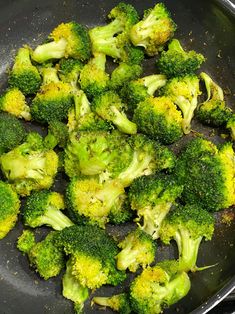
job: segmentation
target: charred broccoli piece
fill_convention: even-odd
[[[108,307],[117,312],[121,314],[129,314],[132,312],[131,310],[129,298],[128,294],[124,293],[120,293],[122,294],[115,295],[108,297],[94,297],[92,300],[93,303],[100,305],[103,307]]]

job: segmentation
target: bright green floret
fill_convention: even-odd
[[[175,142],[180,139],[183,135],[182,125],[183,121],[182,116],[173,102],[170,97],[162,96],[164,97],[150,97],[146,98],[143,102],[140,102],[134,112],[133,120],[136,124],[139,131],[164,144],[170,144]]]
[[[12,70],[10,71],[9,78],[9,83],[10,87],[15,88],[17,88],[23,92],[23,94],[27,95],[29,94],[33,94],[37,92],[41,84],[41,78],[39,73],[36,67],[32,65],[30,58],[30,52],[29,48],[25,47],[23,47],[18,50]]]
[[[108,297],[94,297],[92,300],[93,303],[100,305],[103,307],[108,307],[117,312],[121,314],[129,314],[132,312],[131,310],[129,298],[127,294],[125,293],[120,293],[122,294],[115,295]]]
[[[0,113],[0,155],[4,153],[9,151],[22,143],[25,139],[26,135],[26,131],[22,123],[15,117],[7,113]]]
[[[154,261],[156,249],[156,246],[151,236],[138,228],[130,233],[124,238],[125,239],[118,244],[119,248],[121,248],[121,252],[117,256],[117,268],[120,270],[125,270],[129,269],[132,272],[136,272],[139,267],[140,266],[144,268],[148,266]]]
[[[147,268],[137,277],[134,280],[131,284],[130,289],[130,296],[131,306],[135,313],[142,314],[157,314],[161,313],[166,308],[176,303],[181,299],[186,296],[189,291],[191,286],[189,276],[184,272],[179,272],[178,265],[176,261],[169,261],[167,260],[156,265],[157,266]]]
[[[33,60],[39,63],[43,63],[49,60],[54,59],[69,58],[69,57],[83,61],[89,60],[91,54],[90,45],[90,41],[87,29],[83,26],[75,22],[60,23],[52,32],[49,37],[52,41],[48,43],[40,45],[35,49],[32,55]]]
[[[160,238],[165,244],[169,244],[173,238],[176,242],[178,247],[179,255],[179,269],[186,272],[200,270],[196,265],[199,247],[202,240],[204,238],[207,240],[211,240],[214,230],[214,219],[212,215],[207,212],[207,211],[196,205],[187,205],[183,206],[179,206],[168,214],[166,218],[163,222],[160,232]]]
[[[52,149],[56,147],[57,145],[62,148],[65,148],[67,144],[67,142],[69,138],[69,134],[67,125],[62,122],[54,120],[55,121],[50,121],[48,127],[48,133],[44,140],[44,142],[45,146],[49,149]]]
[[[125,111],[126,106],[122,101],[116,92],[110,91],[108,91],[104,93],[95,98],[92,104],[93,109],[99,116],[105,120],[112,122],[121,132],[129,134],[134,134],[138,131],[137,130],[136,124],[129,120],[126,115],[124,111]]]
[[[27,105],[25,97],[23,93],[17,88],[10,88],[1,96],[0,97],[0,110],[7,112],[19,118],[26,119],[24,120],[29,121],[31,120],[30,107]]]
[[[198,97],[201,93],[199,89],[199,79],[194,75],[185,75],[187,76],[174,78],[168,81],[166,85],[162,88],[162,94],[171,98],[174,103],[179,107],[182,112],[183,116],[183,121],[182,125],[184,133],[186,134],[190,133],[191,127],[191,122],[198,104]]]
[[[153,56],[163,49],[164,44],[173,37],[174,33],[176,29],[176,25],[171,18],[168,10],[163,3],[158,3],[152,8],[145,11],[143,19],[133,26],[130,30],[130,38],[134,46],[139,46],[144,47],[145,51],[149,56]]]
[[[0,239],[4,238],[13,228],[15,226],[19,212],[20,205],[20,201],[16,193],[9,184],[6,183],[2,181],[0,181],[0,232]]]
[[[78,81],[80,74],[81,71],[84,65],[83,64],[80,60],[70,58],[66,59],[64,58],[62,59],[61,59],[58,65],[58,74],[60,79],[64,82],[68,83],[76,90],[78,87]]]
[[[193,50],[189,51],[185,51],[177,39],[173,39],[168,46],[168,50],[162,52],[160,57],[157,62],[157,66],[162,74],[163,73],[168,77],[177,77],[184,76],[190,74],[195,74],[196,70],[200,68],[201,64],[206,60],[203,55]]]
[[[25,142],[19,146],[7,153],[2,155],[0,158],[1,169],[4,175],[7,179],[12,185],[19,195],[24,196],[28,195],[34,190],[49,189],[53,183],[53,180],[57,172],[58,164],[58,156],[53,150],[49,150],[44,147],[42,138],[39,134],[35,133],[29,133]]]
[[[61,210],[65,208],[63,197],[62,195],[56,192],[53,192],[46,190],[42,191],[38,191],[31,194],[26,200],[23,212],[23,220],[25,225],[34,228],[44,225],[50,226],[55,230],[61,230],[66,227],[73,225],[69,218],[63,214]]]
[[[140,228],[148,234],[152,236],[153,239],[157,239],[159,236],[159,232],[162,223],[168,213],[178,197],[181,195],[183,188],[182,186],[178,185],[173,176],[159,174],[154,176],[144,176],[139,178],[134,181],[130,187],[129,193],[128,195],[130,202],[132,210],[136,210],[138,218],[136,220]]]
[[[29,230],[23,230],[23,233],[18,237],[17,242],[17,248],[23,253],[28,253],[36,243],[35,235],[33,231]]]

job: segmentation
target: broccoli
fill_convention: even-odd
[[[40,276],[46,280],[59,274],[63,268],[65,264],[64,258],[64,254],[63,250],[60,245],[57,245],[57,238],[59,237],[59,233],[54,231],[49,233],[42,241],[36,243],[33,234],[29,231],[24,231],[22,235],[18,238],[18,242],[17,246],[23,253],[27,253],[31,266],[38,272]]]
[[[56,175],[58,164],[58,157],[56,153],[52,150],[47,150],[43,145],[43,141],[40,135],[32,132],[28,134],[26,141],[9,152],[1,155],[0,160],[1,168],[3,173],[8,180],[12,185],[19,195],[24,196],[29,195],[32,190],[38,190],[50,188],[53,182],[54,176]]]
[[[233,115],[228,119],[227,126],[226,124],[227,129],[230,129],[231,137],[234,142],[235,140],[235,114],[231,114]]]
[[[92,103],[92,108],[99,116],[105,120],[112,122],[121,132],[129,134],[134,134],[137,132],[137,128],[135,123],[134,123],[129,120],[124,112],[126,105],[122,103],[121,99],[120,98],[116,92],[110,91],[108,91],[96,97]]]
[[[138,64],[130,64],[122,62],[115,68],[111,74],[111,78],[109,82],[108,83],[108,87],[111,89],[118,90],[123,86],[129,82],[131,80],[137,79],[142,73],[143,69],[141,68],[143,67]]]
[[[98,178],[94,177],[73,177],[67,188],[66,193],[66,203],[68,208],[73,214],[75,216],[76,222],[83,223],[87,221],[91,224],[98,224],[102,228],[104,228],[106,223],[109,221],[109,215],[111,211],[117,212],[122,211],[122,207],[125,201],[126,196],[125,191],[122,184],[117,180],[112,180],[101,183]]]
[[[43,72],[43,84],[40,90],[36,95],[32,102],[31,112],[33,119],[39,122],[43,123],[47,123],[53,120],[61,121],[67,118],[68,111],[73,104],[72,86],[67,83],[59,81],[58,77],[54,68],[46,68]]]
[[[59,77],[62,81],[70,84],[74,89],[75,90],[77,90],[78,86],[77,85],[80,73],[83,67],[83,63],[79,60],[70,58],[68,59],[63,59],[65,58],[61,59],[58,65],[58,73]]]
[[[130,38],[134,46],[140,46],[145,48],[145,52],[150,56],[153,56],[163,49],[164,44],[170,39],[172,38],[176,29],[176,25],[171,18],[169,12],[163,3],[157,3],[154,7],[149,9],[145,11],[143,19],[130,28]]]
[[[109,213],[108,217],[109,223],[116,225],[122,224],[122,223],[131,221],[133,217],[133,212],[131,209],[130,204],[128,199],[127,194],[123,194],[120,198],[120,202],[116,205],[112,207]]]
[[[185,134],[190,133],[191,127],[191,121],[193,117],[195,109],[197,108],[198,101],[197,98],[201,93],[199,89],[199,79],[194,75],[185,75],[187,76],[173,78],[167,82],[167,83],[162,89],[163,95],[170,97],[175,104],[179,107],[182,112],[183,116],[183,130]]]
[[[117,270],[115,266],[115,257],[118,253],[118,249],[116,244],[112,237],[106,234],[105,231],[95,226],[88,225],[80,226],[75,225],[64,229],[60,232],[60,237],[57,244],[63,246],[66,254],[70,256],[72,271],[72,273],[82,286],[92,289],[98,288],[105,284],[117,285],[124,281],[126,276],[124,272]]]
[[[137,211],[138,218],[136,220],[140,228],[147,233],[152,236],[153,239],[157,239],[159,236],[159,231],[161,227],[162,222],[171,208],[175,201],[182,193],[183,187],[176,182],[175,177],[170,175],[156,174],[158,175],[147,176],[143,176],[135,180],[130,187],[128,195],[130,202],[132,210]],[[140,224],[143,219],[143,225]]]
[[[171,239],[175,240],[177,244],[179,252],[179,269],[186,272],[200,270],[196,265],[199,247],[202,240],[204,238],[207,240],[211,240],[214,230],[214,220],[213,216],[203,209],[197,205],[190,205],[180,206],[178,205],[175,209],[170,212],[165,219],[162,224],[160,232],[160,237],[162,241],[166,244],[170,243]]]
[[[156,314],[161,313],[167,307],[177,302],[185,296],[186,296],[190,289],[191,285],[190,280],[186,272],[178,272],[178,263],[173,260],[171,261],[167,260],[157,264],[153,267],[146,268],[140,275],[135,278],[130,287],[130,300],[131,306],[135,313],[142,314]]]
[[[186,203],[195,204],[210,211],[215,211],[226,208],[235,204],[235,188],[234,184],[235,168],[235,155],[231,143],[226,143],[219,148],[210,141],[200,138],[196,138],[189,142],[180,156],[174,171],[179,182],[185,186],[182,195],[182,200]]]
[[[72,261],[70,260],[69,259],[66,265],[66,271],[63,277],[62,281],[63,289],[62,293],[64,297],[74,302],[74,307],[75,313],[79,314],[84,312],[83,311],[84,303],[89,296],[89,292],[87,287],[82,286],[80,282],[73,274],[72,265]]]
[[[63,23],[59,24],[52,32],[49,37],[52,41],[48,43],[41,45],[37,46],[32,55],[33,60],[39,63],[43,63],[48,60],[53,59],[60,59],[64,57],[67,58],[69,57],[83,61],[89,60],[91,54],[90,39],[86,28],[78,23],[71,21],[73,22]]]
[[[121,181],[124,186],[127,187],[131,184],[134,179],[141,176],[145,176],[164,169],[170,169],[174,167],[175,163],[175,156],[171,150],[150,139],[147,136],[140,134],[129,137],[129,143],[132,148],[133,152],[131,156],[132,160],[127,168],[119,174],[117,178]]]
[[[149,265],[154,261],[156,248],[155,244],[151,236],[138,228],[131,232],[125,237],[123,241],[120,242],[118,246],[123,250],[117,255],[117,268],[120,270],[125,270],[128,268],[132,272],[136,272],[140,265],[144,268]]]
[[[15,226],[19,212],[20,205],[20,201],[17,195],[10,185],[2,181],[0,181],[0,200],[1,204],[0,209],[0,239],[4,238],[13,228]]]
[[[183,119],[181,114],[173,102],[170,97],[150,97],[146,98],[143,102],[140,102],[134,112],[133,120],[136,124],[139,131],[164,144],[170,144],[175,142],[180,139],[183,135],[182,127]]]
[[[92,299],[92,303],[95,303],[102,306],[103,307],[109,307],[113,310],[116,311],[121,314],[129,314],[132,312],[131,309],[128,295],[125,293],[121,293],[121,294],[110,296],[112,297],[95,297]]]
[[[8,90],[0,97],[0,110],[7,112],[17,117],[18,118],[22,118],[26,120],[26,121],[30,121],[31,120],[30,107],[27,105],[24,94],[17,88],[12,88]]]
[[[123,87],[120,92],[120,95],[124,102],[125,101],[128,105],[128,109],[132,114],[138,103],[143,101],[150,96],[154,95],[155,91],[166,84],[166,79],[165,75],[159,74],[155,74],[157,75],[151,75],[141,78],[137,80],[131,81],[125,85]]]
[[[0,112],[0,155],[4,153],[9,151],[22,143],[25,139],[26,135],[26,131],[22,123],[15,117],[10,114]]]
[[[81,71],[80,76],[80,80],[79,80],[81,88],[87,95],[89,98],[96,96],[101,93],[107,90],[108,80],[109,82],[109,76],[105,71],[106,56],[102,53],[98,53],[94,52],[94,57],[85,65]]]
[[[109,24],[103,26],[99,26],[94,28],[89,31],[90,36],[92,45],[92,52],[100,52],[105,54],[113,58],[126,62],[133,58],[133,54],[137,54],[131,51],[134,49],[130,47],[129,35],[129,31],[132,25],[134,25],[138,20],[138,15],[136,11],[132,5],[127,4],[123,3],[119,3],[117,6],[112,9],[108,16],[108,18],[112,20]]]
[[[10,71],[9,78],[9,83],[10,87],[20,89],[23,93],[24,94],[28,95],[29,94],[33,94],[37,92],[41,84],[41,78],[39,73],[36,67],[32,65],[30,58],[30,53],[29,48],[25,47],[23,47],[18,50],[12,70]]]
[[[157,65],[161,73],[164,73],[168,77],[177,77],[184,76],[190,74],[194,74],[198,68],[199,69],[201,65],[205,60],[204,56],[202,54],[198,53],[193,50],[189,51],[185,51],[182,47],[180,43],[177,39],[173,39],[168,46],[168,50],[162,52],[160,57],[158,61],[157,60]]]
[[[42,191],[37,191],[32,193],[26,200],[23,212],[23,220],[25,225],[34,228],[44,225],[50,226],[55,230],[61,230],[66,227],[73,225],[69,218],[68,218],[61,212],[65,207],[63,197],[62,195],[56,192],[53,192],[46,190]]]
[[[67,125],[59,121],[53,120],[55,121],[50,121],[48,127],[48,133],[44,140],[44,144],[48,149],[52,149],[58,145],[59,147],[64,148],[66,147],[68,139],[69,139],[69,134]]]

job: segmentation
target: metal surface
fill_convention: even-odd
[[[31,0],[0,0],[0,88],[4,89],[6,85],[6,70],[11,64],[16,50],[25,43],[33,47],[42,42],[53,28],[59,23],[74,20],[91,27],[104,22],[106,13],[120,1],[50,0],[35,1]],[[235,71],[235,15],[232,7],[228,1],[220,1],[170,0],[165,2],[169,8],[178,26],[176,35],[187,48],[197,50],[207,56],[207,61],[203,69],[211,74],[222,86],[226,93],[226,99],[231,106],[234,101]],[[60,278],[51,279],[46,282],[42,280],[29,268],[27,258],[21,255],[15,248],[16,240],[22,229],[20,221],[16,227],[4,240],[0,241],[0,314],[32,314],[50,313],[54,314],[73,313],[72,304],[61,296],[61,287]],[[229,225],[218,222],[214,238],[211,242],[202,243],[199,254],[198,266],[219,263],[216,267],[191,275],[192,288],[188,296],[176,305],[167,310],[167,314],[174,313],[187,314],[191,312],[195,314],[205,313],[224,298],[234,287],[235,281],[235,270],[234,266],[235,258],[235,221]],[[157,261],[168,258],[177,258],[177,252],[174,246],[166,247],[159,244],[157,255]],[[150,0],[140,1],[127,1],[132,4],[141,12],[145,9],[154,5],[155,1]],[[120,288],[104,287],[98,293],[103,295],[117,293]],[[145,64],[145,75],[154,71],[154,60],[149,59]],[[128,230],[129,225],[122,228],[109,228],[114,234],[121,235]],[[65,182],[63,176],[58,176],[56,183],[56,189],[63,189]],[[209,134],[211,129],[195,124],[193,129]],[[90,309],[88,301],[85,313],[99,313],[98,308]],[[106,313],[112,313],[108,309]]]

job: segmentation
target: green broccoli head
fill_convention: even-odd
[[[9,78],[9,83],[10,87],[15,88],[17,88],[27,95],[29,94],[33,94],[37,92],[41,84],[41,78],[39,73],[36,67],[32,65],[30,58],[30,52],[29,48],[25,47],[23,47],[18,50],[12,70],[10,71]]]
[[[23,230],[22,234],[18,237],[17,242],[17,247],[23,254],[28,253],[31,249],[36,243],[35,235],[33,231],[26,229],[28,230]]]
[[[179,272],[178,264],[175,260],[170,261],[166,261],[159,263],[155,266],[144,269],[142,273],[134,279],[130,287],[130,296],[131,306],[134,311],[139,314],[156,314],[161,313],[167,307],[177,302],[185,296],[186,296],[190,289],[190,280],[186,272]]]
[[[20,205],[20,201],[16,193],[9,184],[6,183],[2,181],[0,181],[0,200],[1,204],[0,209],[0,239],[4,238],[13,228],[15,226],[19,212]]]
[[[130,187],[128,196],[131,204],[131,208],[137,212],[138,217],[136,220],[140,228],[147,233],[153,237],[153,239],[157,239],[159,236],[159,232],[162,222],[171,208],[175,201],[182,193],[183,187],[176,182],[173,176],[159,174],[152,176],[143,176],[135,180]],[[141,225],[140,221],[143,221],[143,224]]]
[[[81,71],[84,65],[83,64],[80,60],[76,59],[68,58],[69,59],[62,58],[64,59],[61,59],[58,65],[58,73],[59,77],[63,82],[68,83],[76,90],[78,88],[77,85],[80,74]]]
[[[54,59],[69,58],[69,57],[83,61],[89,60],[91,54],[90,39],[86,28],[78,23],[71,21],[73,22],[63,23],[59,24],[52,32],[49,37],[52,41],[48,43],[39,46],[33,51],[32,58],[35,61],[39,63],[43,63],[49,60]]]
[[[22,123],[15,117],[7,113],[0,113],[0,154],[7,152],[19,145],[25,140],[26,135],[26,131]]]
[[[112,122],[121,132],[129,134],[134,134],[137,132],[137,128],[135,123],[131,122],[127,117],[124,111],[126,106],[122,103],[121,99],[116,92],[110,91],[108,91],[96,97],[92,103],[92,107],[93,109],[99,116],[105,120]]]
[[[23,93],[17,88],[9,88],[0,98],[0,110],[7,112],[17,117],[18,118],[22,118],[26,120],[26,121],[30,121],[31,120],[30,107],[27,105],[25,97]]]
[[[132,312],[131,310],[129,298],[128,294],[124,293],[120,293],[122,294],[115,295],[108,297],[94,297],[91,302],[102,306],[103,307],[108,307],[117,312],[121,314],[129,314]]]
[[[69,218],[68,218],[61,212],[65,207],[63,197],[62,195],[56,192],[53,192],[46,190],[42,191],[37,191],[31,194],[26,200],[23,212],[23,218],[24,224],[33,228],[40,227],[38,226],[46,225],[51,227],[55,230],[61,230],[66,227],[73,225]]]
[[[173,102],[170,97],[162,96],[164,97],[150,97],[146,98],[143,102],[140,102],[134,112],[133,120],[137,125],[139,131],[164,144],[170,144],[175,142],[180,139],[183,135],[182,126],[183,121],[182,116]]]
[[[130,204],[126,193],[119,197],[119,202],[118,202],[112,207],[108,216],[109,222],[110,223],[116,225],[131,221],[133,217],[133,212],[131,209]]]
[[[201,93],[199,89],[199,79],[194,75],[185,75],[187,76],[173,78],[167,82],[167,83],[162,89],[162,94],[171,98],[174,103],[179,107],[182,112],[183,116],[183,130],[185,134],[189,133],[191,129],[191,122],[198,104],[198,97]]]
[[[177,39],[173,39],[168,46],[168,50],[162,52],[160,57],[158,61],[157,60],[157,65],[161,73],[164,73],[168,77],[177,77],[184,76],[190,74],[194,74],[198,68],[199,69],[201,65],[205,60],[204,56],[202,54],[198,53],[193,50],[189,51],[185,51]]]
[[[130,38],[134,46],[139,46],[144,47],[145,51],[149,56],[153,56],[163,49],[164,44],[170,39],[172,38],[176,29],[176,25],[171,18],[169,12],[163,3],[158,3],[152,8],[145,11],[143,19],[134,25],[130,30]]]
[[[53,122],[53,120],[49,122],[48,129],[48,133],[44,140],[44,144],[48,149],[52,149],[56,147],[57,145],[62,148],[65,148],[67,144],[67,142],[69,138],[69,134],[67,125],[59,121],[54,120]]]
[[[179,269],[186,272],[191,271],[195,271],[199,269],[196,265],[199,247],[202,240],[204,238],[207,240],[211,240],[214,230],[214,218],[208,212],[197,205],[186,205],[184,206],[179,206],[170,212],[165,219],[162,224],[160,232],[160,238],[165,244],[169,244],[173,238],[176,242],[178,247],[179,253]]]
[[[117,256],[117,268],[120,270],[124,270],[128,269],[132,272],[136,272],[140,265],[144,268],[149,265],[154,261],[156,249],[156,246],[151,236],[138,228],[130,233],[124,238],[125,239],[118,244],[119,248],[121,248],[121,252]]]
[[[228,119],[228,122],[226,126],[228,130],[229,129],[230,131],[232,140],[235,141],[235,114],[231,114],[233,115]]]
[[[113,239],[98,227],[89,225],[79,226],[75,225],[64,229],[60,232],[60,238],[58,242],[64,249],[66,254],[70,256],[72,270],[72,274],[78,279],[82,286],[94,289],[106,284],[117,285],[121,283],[126,278],[125,273],[116,269],[115,264],[115,257],[118,252],[117,246]]]
[[[30,194],[32,190],[38,190],[50,188],[53,182],[54,176],[56,175],[58,164],[58,157],[56,153],[52,150],[48,150],[44,148],[43,143],[42,137],[37,133],[31,133],[28,134],[26,141],[9,152],[4,154],[0,157],[1,170],[5,176],[15,189],[20,196],[25,196]]]

